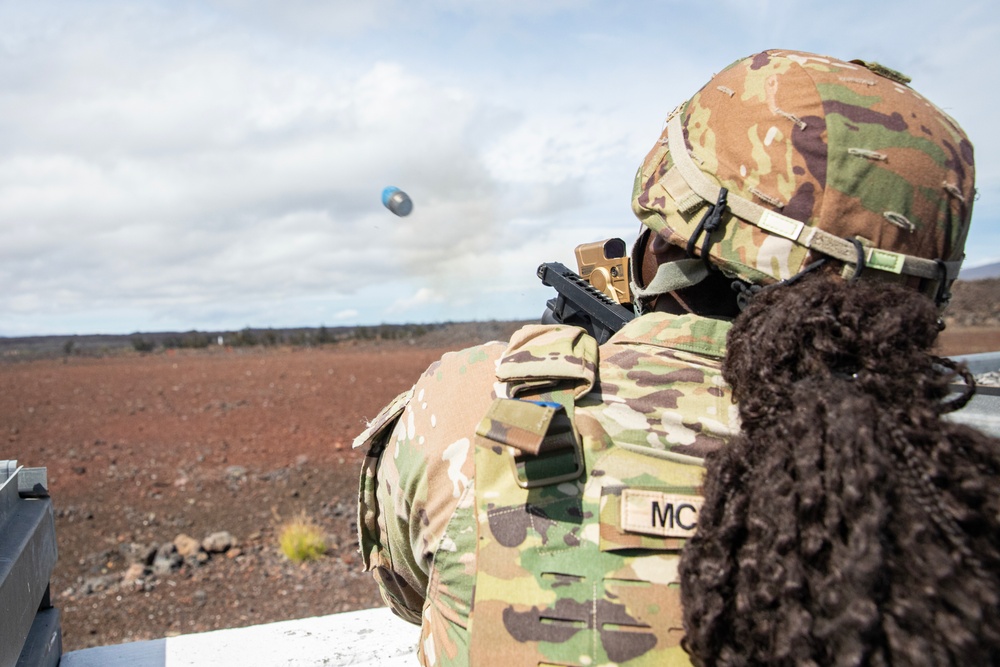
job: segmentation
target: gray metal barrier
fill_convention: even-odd
[[[990,386],[979,386],[973,399],[961,410],[946,416],[953,421],[972,426],[994,437],[1000,437],[1000,387]],[[1000,371],[1000,352],[986,353],[951,357],[955,361],[964,362],[974,375],[980,375],[992,372]]]
[[[16,461],[0,460],[0,667],[52,667],[58,665],[62,651],[62,640],[59,611],[51,605],[49,581],[57,556],[54,516],[51,500],[48,495],[46,468],[18,468]]]

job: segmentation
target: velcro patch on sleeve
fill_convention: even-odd
[[[660,491],[636,489],[623,489],[622,494],[620,523],[623,531],[666,537],[689,538],[696,531],[698,516],[704,501],[701,496],[668,493]]]

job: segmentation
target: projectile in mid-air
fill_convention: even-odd
[[[397,216],[404,217],[408,215],[412,212],[413,206],[412,200],[405,192],[394,186],[388,186],[382,192],[382,204]]]

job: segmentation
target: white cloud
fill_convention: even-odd
[[[500,138],[485,154],[487,168],[492,176],[500,182],[537,184],[549,186],[582,179],[600,172],[614,158],[619,157],[628,138],[629,130],[615,123],[608,117],[588,111],[573,113],[566,111],[559,115],[527,117],[517,128]]]
[[[439,304],[444,302],[445,298],[443,294],[433,289],[426,287],[421,287],[409,296],[397,299],[391,304],[385,308],[384,313],[391,317],[412,311],[431,304]]]
[[[816,9],[784,1],[716,4],[713,9],[681,3],[492,3],[380,0],[368,3],[255,0],[157,4],[107,0],[0,3],[0,285],[0,334],[311,325],[327,322],[533,317],[548,295],[533,272],[542,260],[571,262],[574,245],[617,234],[630,242],[639,228],[628,207],[634,169],[657,136],[665,115],[729,61],[765,46],[788,46],[882,60],[915,76],[916,86],[965,124],[977,146],[980,196],[969,246],[970,264],[982,262],[999,242],[1000,141],[992,130],[997,91],[989,86],[1000,23],[987,3],[968,4],[940,19],[930,8],[895,2],[867,11],[863,27],[851,20],[860,4]],[[412,216],[398,219],[380,206],[379,193],[388,183],[404,188],[416,203]],[[703,30],[663,29],[666,11],[673,26],[713,25],[715,42],[706,48]],[[941,23],[961,40],[928,39],[941,33]]]

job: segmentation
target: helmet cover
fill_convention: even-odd
[[[687,248],[707,205],[715,204],[720,187],[728,189],[728,206],[716,231],[710,232],[709,260],[726,274],[758,285],[789,279],[818,258],[839,260],[851,275],[903,281],[932,296],[940,295],[958,274],[974,198],[973,146],[955,121],[908,86],[904,76],[878,65],[793,51],[771,50],[737,61],[711,79],[695,96],[671,114],[659,141],[647,155],[636,177],[631,205],[643,224],[672,244]]]

